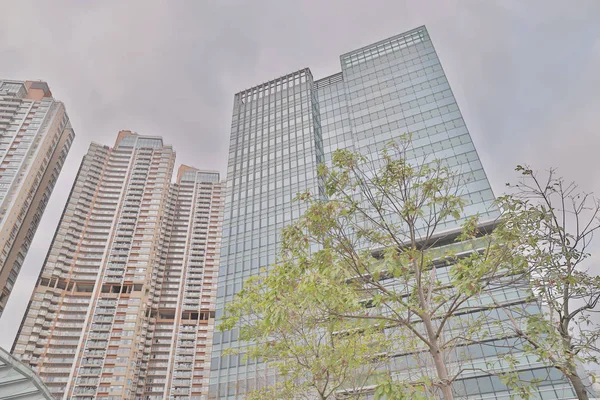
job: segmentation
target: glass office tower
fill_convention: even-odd
[[[467,203],[465,217],[479,214],[481,223],[493,221],[499,213],[493,206],[494,195],[425,26],[341,55],[341,72],[315,81],[309,69],[304,69],[245,90],[235,95],[234,102],[228,166],[223,238],[217,297],[217,320],[242,287],[244,280],[275,261],[281,228],[298,217],[303,210],[301,205],[291,201],[297,193],[307,190],[319,193],[316,171],[318,163],[330,161],[332,152],[337,149],[348,148],[374,159],[384,145],[406,133],[412,134],[411,160],[438,158],[470,178],[463,193]],[[237,330],[215,334],[211,364],[210,399],[240,399],[246,391],[275,382],[275,376],[254,361],[244,361],[244,344],[238,341]],[[456,390],[471,398],[507,398],[508,394],[496,380],[473,375],[456,385]],[[549,378],[550,386],[544,386],[544,398],[569,398],[572,392],[563,380],[554,384]],[[457,228],[456,221],[439,227],[439,231]],[[240,355],[223,355],[228,348],[240,349]],[[539,368],[547,376],[544,366],[531,362],[529,369]]]
[[[176,153],[158,137],[143,136],[127,131],[121,131],[113,148],[92,143],[82,163],[14,344],[12,354],[33,368],[56,398],[87,400],[96,399],[206,399],[212,337],[224,194],[218,173],[202,171],[186,166],[179,167],[176,183],[171,183]]]
[[[67,155],[75,135],[70,123],[64,104],[53,98],[47,83],[39,81],[16,81],[0,79],[0,316],[3,312],[45,208]]]

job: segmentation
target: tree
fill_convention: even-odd
[[[486,315],[494,305],[488,292],[500,291],[518,277],[523,264],[512,265],[508,274],[505,259],[511,252],[493,241],[475,218],[466,218],[463,214],[465,185],[472,176],[455,172],[440,160],[424,160],[412,164],[407,161],[411,144],[407,137],[401,143],[388,145],[375,161],[346,150],[334,152],[331,169],[321,165],[318,171],[322,186],[321,195],[303,193],[297,197],[308,205],[305,215],[282,231],[281,252],[277,264],[262,276],[251,279],[227,310],[221,330],[240,327],[240,338],[253,342],[250,356],[261,358],[279,371],[285,379],[281,387],[291,388],[295,394],[316,391],[321,398],[360,395],[365,387],[374,388],[376,397],[391,399],[415,398],[418,394],[450,400],[454,398],[453,383],[468,370],[483,370],[472,362],[467,346],[493,337]],[[528,386],[514,378],[515,371],[507,370],[505,365],[489,366],[483,372],[501,376],[507,384],[528,394]],[[502,353],[510,360],[509,351]]]
[[[264,361],[268,369],[274,369],[279,375],[278,381],[258,387],[247,394],[247,399],[299,399],[303,398],[334,399],[340,390],[356,390],[367,385],[373,372],[382,365],[383,359],[378,359],[377,354],[381,353],[386,340],[378,329],[371,324],[363,323],[355,324],[323,313],[316,303],[332,305],[344,296],[345,288],[336,286],[326,277],[296,268],[287,257],[269,273],[249,278],[233,304],[227,308],[227,317],[218,328],[222,331],[240,327],[240,340],[252,340],[254,345],[249,348],[246,357]],[[328,263],[327,258],[311,260],[313,268],[317,262]],[[306,263],[301,258],[298,263]]]
[[[524,349],[562,372],[571,382],[579,399],[589,399],[588,390],[576,366],[584,363],[599,363],[600,325],[592,319],[593,313],[599,313],[600,291],[600,277],[589,268],[589,250],[594,233],[600,228],[600,202],[591,195],[580,191],[575,183],[567,183],[552,170],[544,177],[527,166],[518,166],[517,170],[522,174],[518,185],[508,185],[515,193],[500,198],[499,203],[504,211],[502,223],[497,232],[509,239],[514,258],[526,259],[531,272],[529,287],[534,299],[538,299],[545,313],[523,314],[520,320],[509,318],[509,328],[527,342]]]

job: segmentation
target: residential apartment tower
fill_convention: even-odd
[[[219,263],[223,195],[218,173],[202,171],[186,166],[179,167],[175,184],[171,182],[176,153],[158,137],[144,136],[121,130],[113,147],[92,143],[82,163],[13,347],[13,354],[34,369],[57,399],[201,399],[207,390],[216,287],[216,276]]]
[[[3,312],[41,218],[74,138],[74,134],[64,104],[53,98],[48,86],[44,81],[16,81],[0,79],[0,316]]]

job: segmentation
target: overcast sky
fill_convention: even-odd
[[[600,1],[448,1],[305,0],[244,1],[7,1],[0,3],[0,77],[19,80],[36,79],[47,80],[55,97],[65,103],[77,136],[0,323],[0,346],[10,349],[81,160],[91,140],[112,146],[119,130],[126,129],[149,135],[160,135],[177,150],[178,163],[225,172],[233,93],[308,66],[317,80],[340,70],[338,55],[424,24],[427,27],[496,194],[502,194],[506,181],[514,181],[514,165],[525,162],[541,170],[554,165],[565,178],[577,180],[584,190],[600,192]]]

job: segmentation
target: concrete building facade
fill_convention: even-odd
[[[176,183],[171,183],[176,153],[158,137],[141,136],[129,131],[121,131],[113,148],[93,143],[84,158],[13,347],[13,354],[34,369],[57,399],[203,399],[206,393],[214,317],[214,302],[220,250],[223,191],[218,174],[183,166],[178,171]]]
[[[44,81],[13,81],[0,79],[0,316],[3,312],[43,213],[74,138],[74,134],[64,104],[53,98],[48,86]]]

